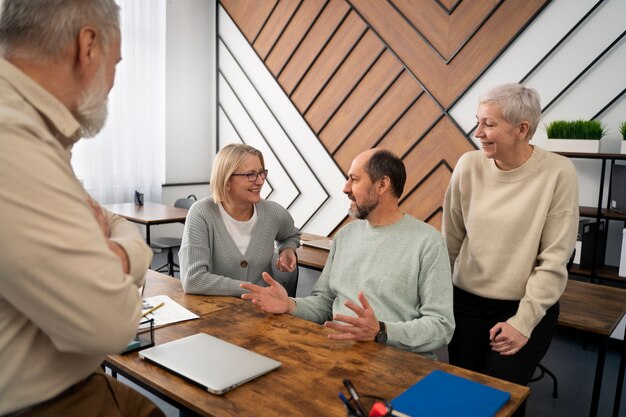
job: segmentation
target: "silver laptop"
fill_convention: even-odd
[[[213,394],[219,395],[242,384],[279,367],[281,363],[262,355],[204,333],[200,333],[140,351],[139,356],[143,359],[162,367],[179,376],[200,385]]]

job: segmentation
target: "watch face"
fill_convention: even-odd
[[[376,342],[380,344],[385,344],[387,340],[387,334],[385,331],[381,331],[377,333],[376,338]]]

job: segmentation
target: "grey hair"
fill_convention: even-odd
[[[106,49],[109,41],[115,36],[119,36],[119,7],[114,0],[0,0],[0,55],[6,57],[10,56],[31,59],[54,59],[60,57],[64,49],[68,47],[74,40],[83,26],[91,25],[100,31],[101,39],[101,45]]]
[[[530,140],[535,133],[541,117],[541,108],[540,97],[538,93],[535,89],[524,87],[523,85],[515,83],[509,83],[492,88],[480,96],[479,100],[479,104],[483,104],[494,103],[498,106],[504,119],[509,123],[516,126],[523,121],[529,122],[529,129],[527,139]]]

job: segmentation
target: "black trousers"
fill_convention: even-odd
[[[546,314],[533,331],[526,345],[514,355],[504,357],[490,348],[489,331],[497,322],[504,322],[517,312],[519,301],[501,300],[488,299],[474,295],[455,287],[454,292],[454,315],[456,323],[455,333],[448,347],[450,363],[464,368],[523,385],[528,384],[537,366],[549,348],[557,323],[559,312],[559,302],[547,310]]]

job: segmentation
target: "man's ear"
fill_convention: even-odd
[[[387,176],[383,176],[376,182],[378,182],[377,189],[379,195],[381,195],[390,189],[391,184],[390,182],[390,178]]]
[[[77,48],[77,63],[83,72],[94,66],[92,66],[95,56],[98,52],[97,49],[99,41],[98,32],[93,27],[85,26],[80,29],[77,40],[78,43]]]

